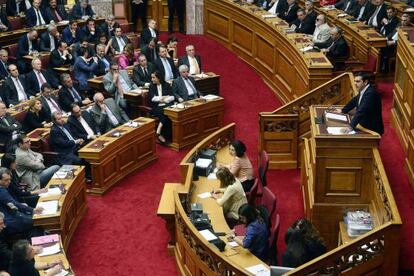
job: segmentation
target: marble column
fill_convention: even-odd
[[[89,0],[89,2],[91,5],[96,15],[100,17],[105,17],[105,18],[109,15],[113,14],[112,7],[112,0]]]
[[[204,23],[203,12],[204,4],[203,0],[186,0],[186,30],[187,34],[203,34],[203,27]]]

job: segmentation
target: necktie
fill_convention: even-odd
[[[62,126],[61,128],[60,126],[61,129],[67,137],[69,140],[74,141],[74,139],[72,135],[70,133],[66,128]]]
[[[193,95],[191,96],[196,95],[196,90],[194,86],[191,81],[187,78],[186,80],[185,78],[185,80],[190,87],[193,93]]]
[[[82,100],[78,92],[72,87],[73,88],[69,88],[70,92],[71,92],[72,96],[75,100],[75,101],[79,102],[83,101]]]
[[[155,49],[156,48],[152,49],[153,56],[153,60],[154,62],[157,58],[157,55]]]
[[[9,73],[5,63],[3,62],[1,62],[1,63],[4,68],[6,73],[8,74]]]
[[[190,62],[192,63],[190,64],[192,68],[193,67],[194,69],[194,74],[200,74],[200,70],[198,64],[198,63],[195,57],[192,57]]]
[[[15,79],[17,84],[19,93],[17,94],[22,95],[20,96],[24,99],[21,100],[27,100],[27,97],[24,91],[25,91],[22,85],[21,84],[20,80],[17,78]]]
[[[144,67],[143,70],[143,71],[145,78],[148,74],[146,67]]]
[[[169,63],[166,58],[161,58],[164,68],[165,74],[165,80],[167,81],[173,78],[173,75],[171,67]]]
[[[106,105],[105,108],[105,109],[108,116],[111,122],[111,123],[114,127],[119,125],[119,121],[117,119],[111,111]]]
[[[372,26],[374,22],[374,20],[376,17],[379,11],[380,7],[381,6],[377,6],[377,7],[374,13],[369,20],[368,25],[371,25]]]
[[[10,126],[9,122],[7,121],[6,117],[3,117],[2,119],[4,123],[8,126]]]
[[[40,84],[40,87],[38,88],[42,88],[41,87],[45,82],[46,84],[46,81],[41,73],[42,72],[37,72]]]
[[[82,6],[82,16],[85,16],[85,10]]]
[[[57,9],[55,9],[55,10],[55,15],[58,22],[62,21],[61,15],[60,17],[58,10],[57,12]]]
[[[41,15],[39,10],[37,9],[35,9],[36,11],[38,23],[37,25],[44,25],[45,23]]]
[[[52,105],[57,111],[61,112],[61,110],[59,106],[57,104],[52,98],[48,98],[49,101]]]

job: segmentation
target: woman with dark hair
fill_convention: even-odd
[[[35,263],[34,259],[37,249],[30,245],[27,240],[19,240],[13,245],[12,252],[12,261],[10,262],[9,271],[10,275],[17,276],[40,276],[38,270],[48,270],[43,274],[46,276],[50,276],[58,274],[62,271],[62,261],[58,260],[48,263],[41,263],[37,262]]]
[[[124,47],[123,52],[119,57],[118,60],[118,64],[121,70],[127,69],[128,66],[134,66],[138,64],[139,63],[138,59],[138,55],[135,51],[132,44],[129,43]]]
[[[246,228],[246,233],[242,241],[239,237],[230,236],[228,239],[230,241],[234,241],[248,250],[257,257],[263,261],[266,262],[268,258],[269,245],[268,243],[269,235],[268,228],[265,222],[261,216],[259,211],[253,206],[248,204],[244,204],[238,209],[239,220],[245,224]]]
[[[104,34],[103,33],[99,35],[97,41],[96,40],[96,45],[97,45],[101,44],[105,46],[105,50],[104,55],[113,54],[109,51],[111,48],[109,44],[109,40],[108,37]]]
[[[23,191],[20,187],[20,179],[17,174],[16,169],[17,165],[16,162],[15,155],[7,153],[1,158],[1,165],[6,168],[10,170],[11,174],[11,181],[9,186],[7,189],[12,197],[21,203],[25,203],[31,207],[35,208],[39,198],[38,194],[47,192],[47,189],[40,189],[29,192]]]
[[[42,110],[42,103],[40,99],[38,98],[34,98],[29,101],[29,111],[28,111],[23,124],[24,128],[27,133],[30,132],[35,129],[40,128],[50,128],[52,125],[51,120],[51,116]]]
[[[295,227],[301,230],[304,239],[306,244],[307,253],[309,260],[311,260],[327,252],[327,249],[324,241],[319,232],[316,228],[311,222],[306,219],[300,219],[295,221],[292,227]]]
[[[246,148],[243,142],[239,140],[234,140],[229,147],[229,151],[230,155],[234,157],[231,163],[226,165],[218,163],[218,168],[223,167],[227,167],[231,172],[241,183],[245,192],[249,192],[254,183],[253,172],[253,168],[251,163],[246,153]]]
[[[178,39],[174,36],[169,36],[166,44],[167,48],[168,57],[172,58],[174,61],[177,60],[177,49]]]
[[[149,98],[151,102],[152,114],[159,119],[159,123],[156,130],[157,140],[160,144],[164,144],[167,142],[166,138],[162,135],[163,127],[170,125],[170,119],[164,115],[164,108],[170,106],[174,100],[174,96],[172,94],[172,88],[168,83],[164,81],[164,77],[162,75],[159,71],[156,71],[151,74],[151,83],[149,87]]]
[[[216,173],[216,177],[220,182],[220,189],[214,190],[212,192],[212,197],[216,199],[218,204],[223,207],[223,212],[229,227],[232,229],[238,223],[239,219],[239,209],[243,204],[248,203],[242,186],[239,180],[235,178],[226,166],[218,169]],[[222,194],[222,196],[219,195]]]

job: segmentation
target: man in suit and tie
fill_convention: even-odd
[[[105,133],[110,130],[116,127],[129,121],[129,117],[126,114],[123,109],[118,106],[115,102],[113,98],[109,98],[105,99],[102,93],[96,93],[93,98],[95,103],[90,111],[91,114],[98,128],[100,133]]]
[[[82,48],[80,50],[80,56],[77,57],[74,64],[74,70],[75,74],[74,75],[75,79],[79,82],[79,88],[83,91],[90,91],[91,89],[88,84],[87,81],[94,76],[94,72],[96,69],[98,65],[98,60],[96,56],[90,57],[89,54],[88,49]]]
[[[125,46],[127,44],[130,42],[127,36],[124,35],[123,36],[121,27],[117,27],[116,29],[115,27],[115,34],[110,40],[108,43],[110,44],[115,54],[120,54],[122,53]]]
[[[283,19],[288,23],[290,24],[297,19],[297,11],[299,8],[297,4],[296,5],[296,0],[287,0],[287,7],[285,7],[285,10],[283,10],[280,16]]]
[[[171,81],[177,77],[177,72],[176,68],[172,59],[168,57],[167,47],[165,45],[161,45],[159,48],[159,57],[154,63],[154,64],[159,72],[160,71],[164,77],[165,82],[166,81]]]
[[[52,115],[55,112],[63,112],[63,110],[59,103],[58,99],[53,95],[53,90],[51,86],[47,83],[46,83],[42,85],[41,90],[41,94],[40,99],[42,103],[42,108],[41,112]]]
[[[111,63],[109,72],[104,76],[103,81],[104,86],[105,90],[114,96],[116,104],[126,111],[127,107],[127,102],[124,97],[124,93],[125,93],[138,88],[136,84],[130,79],[126,70],[119,70],[119,66],[118,63],[113,61]]]
[[[370,1],[366,0],[357,0],[357,4],[354,9],[352,13],[352,14],[357,20],[362,21],[366,21],[370,18],[372,14],[375,10],[375,7]]]
[[[110,56],[106,55],[105,54],[105,47],[107,47],[103,44],[98,44],[96,47],[96,53],[97,61],[98,65],[94,72],[94,73],[96,76],[100,76],[104,75],[109,71],[111,60]]]
[[[398,18],[396,16],[396,10],[393,6],[389,6],[386,11],[387,13],[387,17],[382,19],[381,24],[380,33],[385,36],[387,37],[392,33],[393,33],[399,24],[400,23]]]
[[[79,87],[75,86],[70,75],[65,73],[63,74],[62,74],[60,78],[61,78],[62,88],[59,94],[59,103],[61,107],[62,107],[64,111],[69,112],[71,111],[71,106],[74,102],[75,103],[80,106],[84,106],[88,105],[93,102],[88,98],[83,97],[81,93],[80,92]]]
[[[68,23],[70,24],[62,31],[62,38],[68,45],[69,46],[78,42],[81,40],[82,32],[80,28],[78,26],[77,21],[73,20],[72,20]]]
[[[151,39],[149,43],[141,48],[141,53],[145,55],[147,59],[147,61],[153,63],[157,58],[158,60],[158,53],[156,39],[154,38],[152,39]]]
[[[189,71],[190,75],[200,74],[202,72],[201,61],[201,57],[195,53],[195,47],[192,45],[187,45],[185,49],[186,51],[186,55],[178,59],[178,66],[183,65],[183,64],[189,67]]]
[[[47,29],[47,32],[42,33],[40,36],[40,51],[49,52],[50,52],[57,48],[58,43],[60,39],[60,34],[58,31],[57,27],[54,25],[50,24]]]
[[[17,121],[14,117],[7,113],[7,109],[5,103],[1,102],[0,103],[0,144],[4,146],[7,149],[10,142],[18,136],[22,128],[21,124]]]
[[[317,15],[317,14],[314,9],[313,2],[311,0],[307,0],[306,2],[305,0],[305,12],[306,16],[305,20],[309,21],[313,26],[315,26]]]
[[[1,11],[0,12],[0,33],[3,32],[11,31],[12,29],[11,25],[9,21],[5,12]]]
[[[25,34],[19,39],[18,44],[18,49],[16,57],[17,57],[17,65],[21,73],[26,73],[28,70],[26,64],[26,63],[23,57],[27,55],[36,55],[40,49],[39,43],[38,40],[38,34],[36,30],[35,29],[31,29],[27,34]]]
[[[73,61],[73,58],[68,49],[68,46],[66,42],[62,40],[60,40],[57,44],[57,48],[56,48],[52,51],[51,52],[49,58],[49,66],[52,70],[53,69],[57,67],[66,67],[72,65]]]
[[[352,12],[355,8],[357,4],[356,0],[342,0],[333,5],[337,9],[343,10],[345,13],[349,14],[353,13]]]
[[[46,16],[50,22],[54,22],[57,23],[64,20],[68,20],[68,16],[66,12],[65,7],[62,5],[58,5],[56,0],[50,0],[49,3],[49,7],[47,7],[45,11],[46,15]]]
[[[148,63],[145,55],[141,53],[139,56],[139,64],[135,66],[133,70],[133,74],[132,78],[136,85],[140,86],[141,87],[149,87],[149,86],[151,82],[151,73],[155,71],[155,67],[152,63]]]
[[[83,37],[86,38],[89,43],[96,43],[96,42],[98,39],[98,31],[96,28],[95,24],[95,20],[91,18],[90,17],[87,21],[86,27],[85,25],[82,30],[83,34]]]
[[[108,39],[108,40],[115,35],[115,28],[119,27],[120,26],[118,22],[115,21],[115,16],[113,15],[109,15],[105,21],[105,22],[100,25],[99,28],[99,32],[100,34],[104,34]]]
[[[339,27],[335,26],[330,30],[331,38],[325,43],[315,43],[315,46],[322,48],[321,50],[328,58],[334,65],[334,67],[337,66],[349,57],[349,48],[348,44],[342,34],[342,30]],[[324,45],[326,48],[321,47]]]
[[[77,4],[73,6],[72,11],[72,18],[75,19],[84,19],[84,20],[94,16],[95,13],[94,12],[91,6],[88,2],[88,0],[80,0]]]
[[[154,19],[150,19],[148,22],[148,26],[142,30],[140,38],[141,42],[141,46],[140,47],[141,49],[145,46],[149,44],[152,39],[155,39],[155,42],[158,43],[159,37],[159,33],[156,27],[157,27],[157,24],[155,20]]]
[[[175,97],[180,103],[186,101],[201,97],[199,92],[196,88],[195,81],[193,77],[189,76],[189,70],[188,66],[183,64],[179,66],[179,68],[180,76],[176,79],[174,80],[173,87],[173,93]]]
[[[16,65],[12,64],[9,67],[10,75],[5,81],[3,87],[5,91],[5,99],[8,105],[16,105],[23,101],[29,100],[30,96],[35,96],[28,93],[28,89],[26,87],[25,77],[23,75],[19,75],[19,72]]]
[[[100,134],[94,120],[88,111],[81,111],[80,106],[75,103],[71,105],[71,114],[68,119],[67,123],[70,127],[70,131],[74,139],[82,139],[87,143],[92,140],[97,138]]]
[[[54,75],[46,70],[42,70],[42,63],[40,59],[38,58],[34,58],[31,63],[32,65],[33,70],[29,73],[26,76],[26,81],[28,92],[29,94],[34,95],[35,95],[40,92],[42,84],[48,83],[52,87],[55,89],[60,89],[60,86],[58,81]]]
[[[281,14],[286,10],[288,5],[286,0],[272,0],[267,3],[267,8],[268,12],[276,15],[280,17]]]
[[[295,30],[296,33],[300,33],[309,34],[309,35],[313,34],[315,26],[315,23],[310,20],[311,19],[306,19],[307,17],[305,11],[302,9],[298,9],[297,14],[297,19],[292,23],[291,28]]]
[[[24,15],[24,14],[28,8],[29,9],[31,6],[26,6],[27,2],[24,0],[7,0],[6,5],[6,12],[7,16],[12,16],[12,17]]]
[[[375,3],[375,9],[371,15],[367,20],[365,23],[370,26],[375,28],[378,30],[381,28],[382,24],[382,20],[387,17],[386,8],[387,10],[387,5],[384,4],[384,0],[376,0],[372,1]]]
[[[371,86],[369,80],[370,76],[364,72],[359,74],[354,77],[354,82],[359,94],[351,99],[349,103],[345,105],[341,111],[343,113],[348,113],[355,108],[357,110],[352,118],[350,125],[354,130],[358,125],[376,132],[381,135],[384,133],[384,129],[383,125],[382,114],[381,97],[373,86]]]
[[[32,27],[45,25],[49,23],[48,19],[45,13],[41,7],[41,1],[43,0],[33,0],[31,8],[27,10],[26,15],[26,20],[27,26]]]
[[[8,53],[5,49],[1,49],[0,52],[0,80],[7,78],[9,74],[8,67]]]
[[[330,38],[330,28],[326,21],[325,15],[321,14],[317,16],[315,26],[315,30],[312,37],[312,43],[326,44],[326,43]]]

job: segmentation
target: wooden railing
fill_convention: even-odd
[[[273,169],[282,168],[297,168],[300,164],[298,161],[298,151],[301,145],[303,137],[309,137],[310,127],[309,109],[311,105],[339,105],[344,104],[354,95],[356,90],[353,81],[353,77],[351,73],[345,73],[316,88],[272,112],[263,112],[259,113],[259,122],[260,126],[259,141],[259,151],[265,150],[269,156],[269,168]]]

